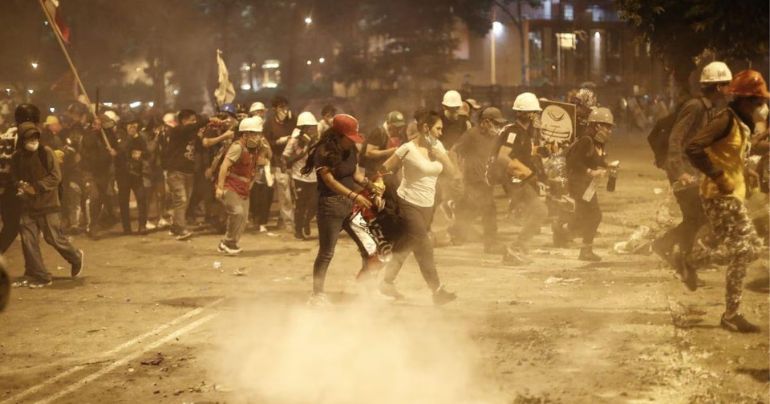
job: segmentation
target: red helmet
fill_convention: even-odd
[[[334,116],[332,123],[332,129],[345,136],[352,141],[356,143],[363,143],[364,141],[363,137],[358,133],[359,125],[356,118],[347,114],[338,114]]]
[[[740,72],[735,75],[729,86],[729,93],[737,97],[758,97],[768,99],[770,99],[770,93],[768,90],[767,85],[760,72],[749,69]]]

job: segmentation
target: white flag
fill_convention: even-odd
[[[235,92],[233,84],[229,81],[229,74],[224,61],[221,56],[222,52],[217,49],[218,78],[218,88],[216,89],[214,94],[219,106],[230,103],[235,99]]]

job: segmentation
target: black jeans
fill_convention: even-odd
[[[301,233],[304,227],[309,226],[311,221],[316,214],[318,206],[317,183],[294,180],[293,194],[295,202],[294,219],[295,233]]]
[[[348,221],[352,211],[352,201],[344,196],[338,195],[327,197],[320,197],[318,201],[317,223],[319,238],[319,249],[314,263],[313,272],[313,293],[320,293],[324,291],[324,286],[326,274],[329,265],[334,255],[335,249],[339,236],[341,230],[345,230],[351,237],[355,237],[349,225]]]
[[[37,281],[46,282],[52,279],[50,273],[46,270],[41,253],[39,236],[41,232],[45,241],[50,245],[68,262],[73,265],[80,262],[82,256],[71,244],[67,238],[62,234],[59,214],[58,212],[37,216],[31,216],[27,214],[22,214],[20,232],[22,243],[22,248],[25,261],[25,276]]]
[[[433,243],[429,236],[433,215],[434,207],[422,207],[414,205],[399,197],[399,214],[405,227],[404,234],[395,242],[392,259],[386,267],[385,282],[393,283],[396,278],[409,254],[413,252],[421,273],[431,291],[435,291],[441,286],[434,259]]]
[[[572,222],[570,225],[570,230],[581,236],[583,240],[583,245],[586,247],[592,246],[595,237],[600,223],[602,219],[602,213],[599,205],[597,196],[595,194],[592,199],[587,202],[580,197],[575,197],[575,211]]]
[[[483,240],[485,245],[491,245],[497,238],[497,220],[495,203],[493,195],[494,191],[493,187],[483,182],[466,182],[464,185],[464,194],[457,205],[456,220],[452,235],[456,236],[458,241],[466,241],[468,232],[474,220],[479,216],[481,216],[483,231]]]
[[[676,226],[668,230],[660,239],[660,243],[669,251],[673,249],[674,245],[678,245],[681,253],[686,257],[692,250],[695,239],[700,228],[707,223],[707,221],[701,201],[698,187],[690,187],[678,191],[674,193],[676,199],[682,213],[682,221]]]
[[[147,217],[147,190],[144,185],[144,181],[141,176],[131,175],[122,175],[116,177],[118,189],[118,198],[123,230],[129,232],[131,231],[130,209],[129,207],[130,195],[133,191],[137,205],[138,213],[138,226],[140,231],[146,229]]]
[[[249,210],[254,224],[259,225],[265,225],[269,221],[270,209],[272,203],[274,188],[270,187],[263,183],[255,183],[251,189]]]
[[[88,200],[89,212],[88,225],[91,231],[95,231],[99,227],[100,219],[103,214],[107,216],[112,216],[112,205],[110,201],[110,196],[109,187],[111,182],[109,178],[103,178],[91,177],[85,180]],[[108,177],[106,174],[104,177]]]
[[[0,254],[4,253],[10,246],[16,238],[19,233],[21,209],[21,202],[16,195],[15,189],[11,187],[0,193],[0,216],[2,219],[2,228],[0,231]]]

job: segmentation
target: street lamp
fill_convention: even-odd
[[[34,90],[33,89],[29,89],[27,90],[30,95],[34,94]]]
[[[312,24],[312,18],[309,16],[304,19],[305,24],[308,25]]]
[[[504,25],[500,22],[498,21],[494,21],[492,25],[492,28],[493,32],[496,36],[500,36],[503,33],[504,29]]]
[[[492,85],[496,85],[496,37],[500,36],[504,31],[504,25],[498,21],[494,21],[492,24],[492,33],[490,36],[490,81]]]
[[[36,70],[37,69],[39,65],[38,66],[38,62],[34,61],[30,63],[32,64],[31,65],[34,70]]]
[[[307,60],[306,64],[309,66],[312,65],[312,60]]]
[[[318,62],[321,64],[324,64],[325,63],[325,59],[326,58],[323,57],[319,58]]]

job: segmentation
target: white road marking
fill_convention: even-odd
[[[218,315],[217,313],[212,313],[195,321],[176,331],[122,358],[78,381],[71,384],[66,388],[42,400],[36,402],[36,404],[47,404],[59,399],[79,389],[89,383],[138,357],[143,354],[177,338],[195,329],[209,321]]]
[[[131,346],[159,333],[168,328],[197,315],[209,308],[221,303],[224,298],[220,298],[208,304],[190,311],[168,322],[163,324],[148,332],[130,340],[100,355],[100,358],[105,359],[110,357]],[[61,373],[27,389],[1,402],[0,404],[6,404],[17,403],[26,397],[59,380],[83,369],[87,365],[76,365],[71,368]]]

